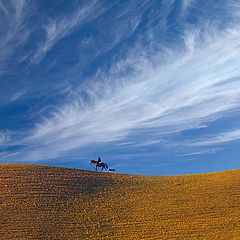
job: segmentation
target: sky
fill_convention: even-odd
[[[192,174],[219,171],[240,168],[240,2],[236,0],[144,0],[113,1],[103,0],[60,0],[56,1],[40,0],[0,0],[0,163],[31,163],[94,170],[89,164],[90,160],[100,158],[119,173],[158,175]]]

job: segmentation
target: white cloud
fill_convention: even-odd
[[[240,38],[239,26],[233,22],[232,27],[221,31],[201,27],[201,32],[199,27],[186,30],[181,44],[172,49],[159,46],[159,51],[143,45],[139,42],[136,47],[126,53],[126,57],[113,62],[108,72],[100,68],[95,77],[75,92],[74,97],[63,105],[58,107],[50,116],[40,119],[37,125],[27,133],[27,137],[19,140],[19,144],[23,144],[28,147],[18,153],[22,159],[31,159],[31,161],[58,157],[62,154],[74,149],[96,143],[104,143],[120,141],[130,136],[140,135],[139,139],[134,139],[136,145],[151,143],[162,142],[161,138],[186,130],[204,127],[209,122],[216,120],[229,111],[238,108],[240,104],[239,98],[240,90],[240,70],[239,66],[240,50],[239,42]],[[92,14],[95,3],[75,13],[73,17],[53,20],[45,27],[46,39],[34,56],[34,61],[39,62],[57,41],[68,35],[76,27]],[[197,146],[223,143],[239,139],[239,131],[233,131],[208,140],[199,142]],[[88,101],[80,94],[83,90],[88,97]],[[144,130],[148,130],[148,134],[144,134]],[[135,30],[135,25],[130,29]],[[124,34],[119,34],[122,39]]]
[[[5,146],[10,140],[10,131],[4,131],[6,132],[0,131],[0,147]]]
[[[218,149],[208,149],[206,150],[202,150],[194,152],[184,153],[185,154],[180,154],[180,157],[182,155],[183,156],[187,156],[202,155],[209,154],[213,154],[217,152],[217,150],[220,150]]]
[[[183,0],[182,5],[182,15],[185,15],[188,10],[193,4],[195,1],[196,0]]]
[[[25,20],[28,18],[32,11],[32,4],[27,0],[11,0],[4,2],[0,2],[0,10],[2,10],[2,23],[0,27],[1,34],[0,37],[0,70],[2,70],[2,74],[6,69],[10,58],[15,52],[18,47],[23,46],[26,42],[29,36],[29,30],[24,24]]]
[[[228,143],[228,142],[239,141],[240,139],[240,130],[238,129],[236,130],[234,130],[226,132],[219,133],[214,136],[207,136],[202,140],[195,140],[195,141],[191,143],[187,143],[187,145],[199,147],[204,146],[211,146]]]
[[[60,40],[64,38],[73,32],[76,28],[89,21],[90,21],[100,15],[104,10],[100,8],[100,4],[95,0],[86,3],[82,6],[77,6],[73,13],[67,16],[60,16],[55,19],[54,18],[50,18],[47,24],[43,26],[44,31],[45,29],[46,36],[45,40],[39,44],[37,49],[32,58],[32,63],[38,64],[50,49]]]
[[[17,100],[21,97],[25,95],[27,92],[27,90],[26,89],[22,89],[22,90],[15,92],[12,96],[10,100],[10,102],[16,101]]]
[[[55,157],[59,154],[89,144],[117,141],[135,133],[136,129],[155,129],[155,136],[162,136],[189,129],[202,127],[206,122],[215,120],[227,111],[239,106],[240,83],[238,79],[240,72],[238,62],[240,51],[238,43],[240,37],[238,31],[228,31],[227,37],[220,36],[209,45],[196,47],[197,43],[193,44],[193,40],[186,42],[188,51],[182,55],[178,55],[175,60],[169,59],[169,63],[162,65],[154,57],[154,61],[141,54],[136,54],[134,50],[125,61],[116,64],[106,78],[106,74],[98,75],[104,82],[104,86],[87,87],[88,95],[96,102],[91,107],[82,105],[81,101],[75,100],[71,103],[60,106],[58,111],[48,118],[43,119],[30,134],[29,138],[25,139],[26,144],[33,143],[43,148],[37,151],[39,158],[43,156],[40,152],[44,150],[44,158]],[[225,141],[233,141],[239,131],[229,137],[223,136]],[[113,81],[109,79],[119,76],[114,87],[107,85]],[[142,135],[144,143],[152,140],[148,136]],[[134,69],[128,74],[123,74],[126,68]],[[99,88],[104,89],[103,92],[99,92]],[[101,97],[96,96],[101,93]]]

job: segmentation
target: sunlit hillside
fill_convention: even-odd
[[[126,175],[47,166],[16,164],[0,164],[0,239],[84,239],[219,239],[240,239],[240,170],[198,175],[176,176],[148,176]]]

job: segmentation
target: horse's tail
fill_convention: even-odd
[[[106,163],[106,169],[108,169],[108,165]]]

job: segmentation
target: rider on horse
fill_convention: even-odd
[[[102,163],[101,159],[98,155],[98,161],[97,159],[98,164]]]
[[[93,163],[95,167],[96,171],[97,169],[97,167],[101,167],[103,171],[104,168],[106,172],[108,168],[108,165],[107,164],[102,162],[100,157],[98,155],[98,160],[97,161],[93,160],[90,161],[90,165],[91,164]]]

